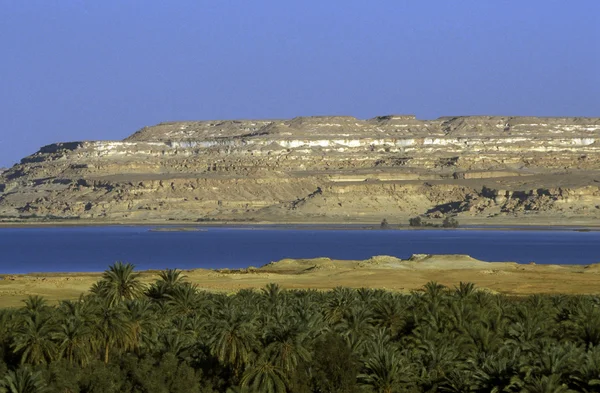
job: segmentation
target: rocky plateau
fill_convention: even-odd
[[[365,120],[342,116],[302,117],[286,120],[245,120],[169,122],[143,128],[122,141],[89,141],[58,143],[46,146],[11,168],[0,172],[0,223],[70,222],[76,223],[249,222],[378,223],[385,217],[390,224],[407,222],[409,218],[420,215],[433,221],[454,215],[462,223],[485,224],[596,225],[600,216],[600,118],[559,118],[472,116],[419,120],[413,116],[392,115]]]

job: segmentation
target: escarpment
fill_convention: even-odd
[[[71,219],[94,222],[221,221],[324,222],[378,222],[384,217],[401,222],[420,214],[435,220],[452,214],[467,223],[594,223],[600,216],[600,118],[491,117],[487,116],[447,117],[426,121],[410,116],[382,116],[367,120],[337,116],[332,117],[304,117],[287,120],[267,120],[172,122],[144,128],[122,141],[93,141],[58,143],[47,146],[0,174],[0,220],[34,222],[38,220]]]

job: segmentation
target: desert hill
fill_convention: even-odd
[[[186,222],[208,221],[329,222],[378,222],[385,217],[392,223],[406,223],[409,217],[422,215],[433,220],[456,214],[462,223],[597,224],[600,212],[600,118],[559,118],[472,116],[419,120],[413,116],[392,115],[363,120],[347,116],[302,117],[289,120],[243,120],[171,122],[143,128],[122,141],[91,141],[58,143],[46,146],[0,175],[0,218],[6,222],[36,222],[42,220],[66,220],[103,223]]]

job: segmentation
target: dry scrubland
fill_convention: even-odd
[[[416,255],[407,260],[386,256],[379,256],[363,261],[344,261],[325,258],[292,260],[288,259],[268,264],[262,267],[237,270],[217,270],[197,269],[185,271],[189,281],[206,290],[232,292],[245,288],[260,288],[269,283],[276,283],[285,288],[305,289],[310,288],[324,290],[340,286],[358,288],[362,287],[387,289],[394,291],[406,292],[420,288],[429,281],[436,281],[451,288],[461,282],[471,282],[482,288],[495,292],[518,295],[539,293],[556,294],[591,294],[600,292],[600,265],[575,266],[559,265],[524,265],[511,262],[483,262],[464,255]],[[102,277],[100,273],[57,273],[52,274],[4,275],[0,283],[0,307],[19,306],[28,295],[41,295],[51,301],[74,298],[89,290],[90,286]],[[150,284],[158,278],[157,272],[147,271],[141,274],[141,281]]]

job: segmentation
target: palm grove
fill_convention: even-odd
[[[202,291],[188,282],[180,271],[166,269],[152,286],[144,286],[130,264],[115,263],[87,295],[51,306],[38,296],[29,297],[21,309],[5,309],[0,312],[0,391],[13,392],[402,392],[600,392],[600,296],[553,296],[509,297],[475,289],[473,285],[463,283],[451,289],[432,282],[419,291],[403,294],[381,290],[337,288],[331,291],[285,290],[273,283],[259,291],[243,290],[231,295]]]

